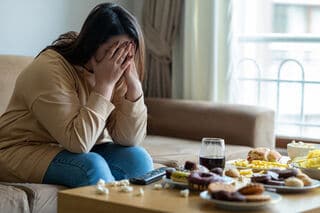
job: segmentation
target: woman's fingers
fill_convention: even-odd
[[[106,57],[109,59],[111,59],[117,51],[120,45],[120,47],[121,47],[120,43],[121,44],[118,40],[117,42],[113,43],[111,47],[107,51]]]
[[[132,62],[133,56],[127,56],[124,62],[122,63],[121,68],[125,70],[130,64]]]
[[[122,64],[125,60],[128,54],[130,48],[130,44],[129,44],[126,42],[125,46],[120,48],[119,49],[115,54],[114,57],[115,62],[118,64]]]

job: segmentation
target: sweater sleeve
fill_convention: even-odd
[[[115,110],[111,113],[111,118],[107,124],[107,128],[114,142],[126,146],[132,146],[137,145],[143,141],[146,135],[147,123],[147,109],[144,103],[144,99],[143,94],[137,101],[133,102],[126,100],[123,96],[114,102],[115,106]]]
[[[94,92],[87,94],[81,86],[81,81],[73,67],[65,60],[52,52],[40,55],[28,69],[27,74],[23,74],[19,85],[23,85],[25,89],[23,97],[32,114],[36,119],[53,138],[66,149],[71,152],[78,153],[82,153],[89,152],[94,145],[105,128],[106,121],[114,108],[114,105],[103,96]],[[79,97],[86,93],[87,97],[82,97],[81,102]]]
[[[114,108],[113,104],[105,99],[104,97],[94,92],[90,94],[87,104],[82,106],[79,102],[75,93],[61,92],[56,93],[43,94],[34,101],[31,108],[33,113],[37,119],[52,136],[54,138],[66,149],[71,152],[78,153],[85,153],[89,152],[96,142],[98,138],[104,129],[106,120]]]

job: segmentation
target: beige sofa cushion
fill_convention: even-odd
[[[177,164],[182,165],[187,160],[198,162],[198,156],[200,149],[201,144],[200,141],[183,139],[170,137],[156,136],[148,135],[145,140],[141,145],[148,151],[154,160],[155,163],[160,163],[164,164],[168,166],[174,166]],[[226,160],[241,158],[245,158],[248,152],[251,148],[247,146],[231,145],[226,145]]]
[[[14,89],[15,82],[18,75],[33,59],[32,57],[23,56],[19,56],[1,55],[0,58],[0,71],[1,75],[0,80],[0,98],[1,96],[0,105],[0,115],[4,112],[8,104]]]
[[[0,212],[5,213],[28,213],[30,212],[28,202],[28,198],[26,193],[22,190],[13,186],[1,185],[0,186]]]

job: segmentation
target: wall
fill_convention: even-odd
[[[106,0],[30,0],[26,1],[22,0],[0,0],[0,54],[14,54],[35,56],[45,47],[58,37],[61,34],[68,31],[79,31],[83,22],[92,8],[97,4],[102,2],[106,2]],[[132,0],[109,0],[109,2],[116,2],[131,10],[133,6]]]

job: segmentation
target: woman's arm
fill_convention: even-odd
[[[134,48],[129,55],[132,58],[128,67],[125,71],[124,76],[124,84],[119,90],[121,91],[116,91],[113,103],[115,104],[116,108],[111,117],[110,121],[107,126],[113,140],[117,143],[127,146],[132,146],[141,143],[144,139],[146,134],[147,122],[147,110],[144,102],[142,86],[138,76],[137,70],[133,58]]]

